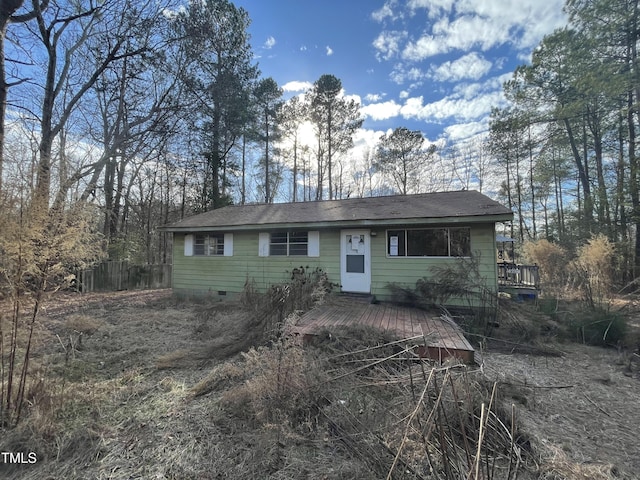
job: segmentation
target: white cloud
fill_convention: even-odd
[[[442,12],[447,13],[451,12],[454,4],[454,0],[409,0],[407,5],[410,10],[412,15],[415,15],[417,9],[427,9],[429,17],[432,18],[441,13]]]
[[[407,69],[404,64],[397,64],[394,68],[390,74],[390,79],[398,84],[403,84],[408,81],[413,82],[418,86],[427,76],[427,74],[417,67],[412,67]]]
[[[406,118],[410,118],[428,121],[436,123],[446,120],[448,121],[453,120],[465,122],[475,121],[486,116],[490,113],[492,107],[501,104],[504,98],[501,91],[491,91],[484,94],[469,98],[461,95],[451,95],[431,103],[423,104],[423,96],[408,98],[405,102],[400,111],[401,115]]]
[[[479,0],[467,0],[470,8],[479,15],[488,17],[493,21],[509,29],[517,28],[521,32],[516,47],[523,49],[531,49],[539,43],[543,36],[566,23],[566,18],[563,13],[564,0],[511,0],[501,1]]]
[[[283,91],[288,92],[305,92],[309,90],[313,87],[313,83],[306,81],[291,81],[286,83],[282,87]]]
[[[367,145],[371,147],[375,146],[379,139],[384,133],[384,132],[378,130],[364,129],[361,128],[356,131],[354,135],[354,145]]]
[[[393,100],[379,103],[372,103],[361,107],[361,113],[375,121],[384,120],[398,116],[402,107]]]
[[[457,142],[471,138],[488,131],[488,124],[489,118],[487,117],[479,121],[466,123],[452,124],[444,129],[444,134],[451,142]]]
[[[430,77],[440,82],[451,81],[459,81],[465,79],[469,79],[478,80],[489,72],[493,64],[487,60],[481,55],[475,52],[472,52],[453,61],[448,61],[436,67],[432,67],[430,73]]]
[[[402,52],[402,57],[407,60],[418,61],[447,51],[447,47],[446,42],[432,35],[426,35],[417,40],[419,41],[411,42],[406,45]]]
[[[326,46],[326,55],[329,56],[333,55],[333,50],[330,46]]]
[[[408,32],[404,31],[390,30],[392,31],[382,31],[372,43],[377,52],[375,57],[379,60],[388,60],[397,56],[401,49],[402,44],[408,36]]]
[[[431,33],[426,34],[417,40],[407,43],[401,55],[405,60],[418,61],[455,50],[465,51],[474,48],[479,48],[484,51],[496,46],[504,44],[511,40],[509,28],[495,22],[490,18],[466,15],[451,21],[447,18],[440,19],[433,25]]]
[[[397,8],[398,0],[388,0],[381,8],[375,11],[371,15],[372,19],[378,22],[381,22],[388,18],[392,20],[398,19],[401,15],[401,12]]]
[[[269,36],[266,41],[265,40],[264,47],[267,49],[271,49],[274,45],[275,47],[276,42],[275,38],[273,36]]]
[[[401,90],[399,94],[399,98],[402,99],[408,98],[410,94],[409,91],[405,90]]]
[[[305,45],[301,45],[299,49],[301,51],[307,51],[307,46]]]
[[[423,104],[423,95],[418,97],[411,97],[406,99],[405,104],[401,107],[400,111],[403,117],[407,118],[411,118],[426,119],[421,113],[424,107]]]
[[[386,95],[384,94],[368,94],[365,96],[365,100],[369,102],[378,102]]]
[[[512,44],[519,50],[530,50],[541,40],[543,36],[566,23],[566,18],[562,12],[564,0],[409,0],[406,7],[407,16],[418,18],[422,14],[426,14],[428,21],[421,35],[414,38],[393,36],[390,31],[384,30],[373,43],[379,57],[388,60],[401,52],[402,58],[408,61],[419,61],[454,50],[468,51],[473,48],[485,51],[491,48],[506,44]],[[397,7],[394,11],[391,2],[387,3],[378,13],[382,18],[391,20],[404,17]],[[389,12],[382,17],[382,13],[393,11],[393,16]]]
[[[362,100],[360,96],[356,94],[345,95],[345,91],[344,88],[343,88],[338,96],[343,98],[347,101],[351,101],[353,100],[356,104],[361,105],[362,105]]]

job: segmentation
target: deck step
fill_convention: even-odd
[[[371,295],[338,294],[329,296],[326,302],[317,306],[302,315],[297,324],[291,327],[291,333],[304,339],[313,337],[322,331],[360,325],[392,332],[399,338],[413,339],[421,336],[425,341],[415,341],[419,348],[418,354],[440,361],[450,357],[455,357],[468,364],[474,363],[474,350],[459,327],[452,321],[444,321],[437,311],[428,312],[423,310],[384,303],[370,303]]]
[[[336,294],[338,299],[350,300],[356,302],[373,304],[377,302],[375,296],[369,293],[342,292]]]

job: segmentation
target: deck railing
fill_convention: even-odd
[[[523,265],[511,263],[498,263],[498,283],[500,286],[527,287],[539,289],[539,267],[536,265]]]

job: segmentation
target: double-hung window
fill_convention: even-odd
[[[308,256],[308,251],[309,239],[307,231],[280,231],[278,232],[271,232],[269,240],[269,256]]]
[[[450,257],[471,256],[470,227],[442,227],[440,228],[432,228],[387,230],[387,255],[391,257]]]
[[[193,253],[197,256],[209,256],[224,255],[224,234],[211,233],[207,234],[194,234],[194,244]]]

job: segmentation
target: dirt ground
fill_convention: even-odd
[[[174,299],[168,290],[142,292],[122,292],[103,294],[57,294],[40,317],[40,334],[33,365],[43,375],[52,373],[65,380],[43,386],[55,394],[30,397],[31,421],[0,438],[0,451],[36,452],[38,461],[34,464],[12,465],[0,463],[0,479],[160,479],[267,478],[264,468],[278,446],[289,445],[324,467],[319,472],[298,470],[305,467],[292,454],[269,478],[368,478],[357,460],[330,449],[322,438],[280,438],[268,424],[254,429],[242,419],[228,418],[216,400],[215,387],[195,397],[194,388],[236,353],[228,346],[244,336],[242,319],[236,315],[238,304],[222,303],[213,306]],[[640,430],[640,376],[635,352],[565,343],[552,344],[557,355],[511,353],[490,346],[477,355],[487,379],[497,382],[505,405],[515,405],[516,414],[540,463],[538,478],[640,478],[640,448],[637,441]],[[583,467],[572,477],[565,464],[573,462]]]

